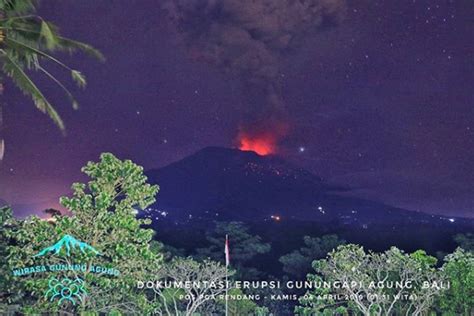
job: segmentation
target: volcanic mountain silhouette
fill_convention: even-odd
[[[57,242],[53,245],[42,250],[37,254],[32,257],[39,257],[51,252],[55,254],[59,254],[65,247],[67,256],[69,256],[71,249],[79,248],[82,253],[86,253],[86,249],[96,254],[100,254],[96,249],[84,242],[82,242],[67,234],[66,234]]]
[[[165,211],[168,219],[193,219],[255,221],[272,218],[276,215],[286,218],[324,222],[337,220],[347,222],[357,221],[363,223],[376,221],[387,222],[413,218],[426,219],[428,215],[397,208],[378,202],[346,195],[351,190],[347,187],[328,184],[322,178],[275,155],[261,156],[253,152],[227,148],[207,147],[181,160],[159,169],[150,170],[146,173],[151,183],[160,185],[160,192],[153,208],[159,212]]]
[[[474,221],[470,219],[455,218],[412,211],[359,197],[343,184],[334,185],[323,178],[276,155],[261,156],[254,152],[220,147],[207,147],[166,166],[146,171],[149,183],[159,184],[160,190],[155,203],[140,213],[142,217],[152,219],[152,225],[163,242],[185,249],[200,247],[205,243],[205,232],[214,228],[214,221],[241,221],[266,240],[272,242],[272,251],[264,265],[273,266],[280,256],[300,247],[303,236],[320,236],[326,234],[337,234],[349,242],[363,245],[369,249],[384,250],[394,245],[408,251],[425,249],[433,253],[440,250],[452,251],[452,235],[472,231]]]

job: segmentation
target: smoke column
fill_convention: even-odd
[[[205,62],[242,79],[248,98],[247,112],[239,130],[239,136],[257,137],[259,133],[274,133],[275,142],[285,134],[288,129],[286,118],[286,107],[282,99],[279,85],[280,67],[285,53],[298,47],[306,37],[327,27],[337,25],[345,15],[346,7],[345,0],[164,0],[164,8],[193,59]]]

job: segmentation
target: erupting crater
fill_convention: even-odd
[[[277,146],[276,139],[273,135],[268,134],[266,135],[253,136],[243,135],[239,135],[239,149],[243,151],[253,151],[259,155],[264,156],[276,153]]]

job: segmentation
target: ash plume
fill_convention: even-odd
[[[286,110],[279,87],[280,67],[285,54],[299,46],[306,37],[327,27],[337,25],[345,15],[346,7],[346,0],[165,0],[164,7],[193,59],[199,60],[215,66],[225,72],[233,74],[242,79],[249,99],[248,118],[240,129],[247,129],[264,120],[277,121],[284,120]]]

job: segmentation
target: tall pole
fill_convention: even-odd
[[[226,266],[226,292],[225,290],[226,295],[225,300],[226,304],[225,309],[225,315],[228,316],[228,275],[227,270],[228,270]]]
[[[226,274],[225,279],[226,283],[225,298],[225,316],[228,316],[228,274],[229,256],[229,249],[228,240],[228,236],[226,233],[225,242],[225,251],[226,269]]]

